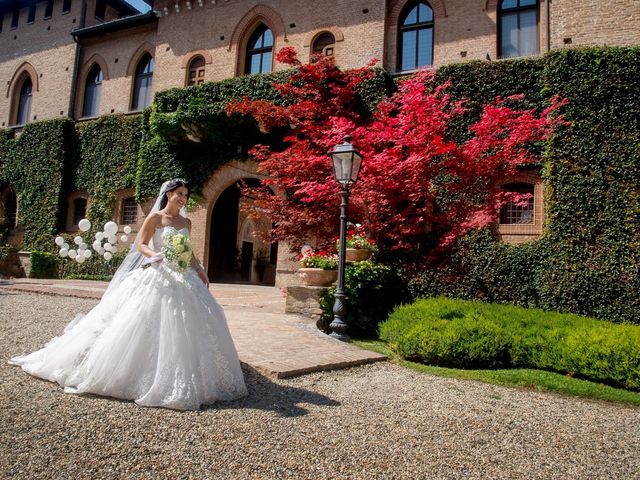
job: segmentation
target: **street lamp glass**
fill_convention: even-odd
[[[335,180],[340,183],[346,186],[357,181],[362,161],[362,158],[358,151],[354,149],[352,144],[350,143],[351,137],[345,135],[343,143],[336,146],[333,152],[330,152],[332,159]]]

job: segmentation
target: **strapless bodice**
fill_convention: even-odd
[[[187,236],[189,236],[189,230],[185,227],[178,229],[172,226],[163,226],[157,229],[153,237],[153,247],[152,247],[155,252],[160,252],[164,244],[165,235],[172,230]]]

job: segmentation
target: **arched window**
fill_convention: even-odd
[[[529,194],[531,195],[526,206],[519,206],[512,202],[507,203],[501,208],[500,215],[500,224],[508,225],[517,224],[534,224],[534,185],[523,183],[512,183],[503,186],[502,189],[508,192],[513,192],[521,194]]]
[[[330,57],[334,56],[335,46],[335,39],[334,35],[328,32],[324,32],[317,36],[313,43],[312,52],[313,56],[325,56]]]
[[[82,219],[86,217],[87,203],[87,199],[80,197],[73,200],[73,225],[77,225]]]
[[[399,25],[399,70],[404,71],[417,69],[433,63],[433,36],[434,22],[433,11],[427,2],[414,2],[409,3],[400,19]]]
[[[266,25],[260,24],[253,33],[249,39],[246,50],[245,71],[246,74],[268,73],[271,71],[272,63],[273,41],[273,33]]]
[[[30,75],[25,74],[23,78],[17,98],[16,121],[16,125],[22,125],[28,123],[29,119],[32,96],[32,91],[33,85]]]
[[[153,58],[147,52],[140,60],[136,68],[134,83],[134,86],[131,110],[136,111],[142,110],[151,104],[152,98],[152,84],[154,64]]]
[[[187,82],[187,86],[196,85],[200,84],[204,82],[205,70],[205,59],[199,55],[194,57],[189,64]]]
[[[94,64],[91,68],[86,78],[82,117],[89,117],[96,116],[99,114],[99,110],[101,91],[101,87],[103,79],[103,73],[98,64]]]
[[[134,225],[137,221],[137,205],[133,196],[128,198],[124,199],[123,203],[122,214],[122,224],[127,225]]]
[[[499,50],[498,54],[500,58],[505,58],[532,55],[539,53],[538,36],[539,38],[538,27],[538,0],[503,0],[499,2],[498,17],[498,46]]]

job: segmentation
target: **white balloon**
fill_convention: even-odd
[[[83,242],[83,243],[80,244],[79,249],[82,250],[87,250],[88,246],[87,244]]]
[[[128,241],[128,237],[127,235],[123,235],[120,237],[120,241],[123,242],[123,243]]]
[[[93,242],[92,246],[94,250],[98,251],[101,247],[101,242],[97,240]]]
[[[101,241],[104,237],[104,233],[102,232],[98,232],[95,234],[95,238],[97,241]]]
[[[92,252],[90,250],[86,250],[83,252],[83,256],[88,259],[89,258],[92,256]]]
[[[62,246],[62,248],[69,250],[70,247],[68,243],[64,242],[66,243],[64,243],[60,246]]]
[[[63,237],[59,236],[55,238],[55,241],[56,245],[61,246],[64,244],[64,240]]]
[[[128,225],[126,226],[125,226],[123,230],[126,235],[127,233],[127,235],[131,233],[131,231],[132,231],[130,226]]]
[[[77,256],[77,251],[73,249],[72,249],[68,251],[68,256],[73,259]]]
[[[112,254],[109,252],[105,252],[104,255],[104,259],[108,261],[112,259]]]
[[[67,257],[68,253],[68,250],[63,248],[61,250],[60,248],[59,254],[62,258]]]
[[[87,259],[82,255],[77,255],[75,258],[76,262],[81,264],[82,263]]]
[[[91,222],[87,219],[82,219],[78,224],[79,229],[82,231],[88,231],[91,227]]]
[[[108,242],[103,245],[104,250],[109,251],[111,251],[112,250],[112,246],[110,242],[109,244]]]
[[[101,247],[98,251],[99,254],[102,255],[105,253],[105,249]]]
[[[118,232],[118,227],[116,223],[112,221],[108,222],[104,225],[104,231],[109,235],[114,235]]]
[[[112,253],[116,253],[118,250],[118,246],[116,245],[112,245],[111,251]]]
[[[76,245],[81,245],[83,242],[83,240],[81,236],[76,236],[74,239],[74,243],[78,244]]]
[[[116,235],[109,235],[108,238],[108,242],[112,244],[113,244],[117,243],[117,239]]]

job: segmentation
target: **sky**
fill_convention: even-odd
[[[139,10],[143,12],[146,12],[150,10],[150,6],[147,4],[142,0],[125,0],[125,1]]]

